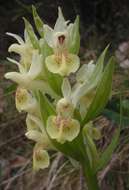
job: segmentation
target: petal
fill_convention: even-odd
[[[45,61],[46,65],[49,71],[53,73],[59,73],[60,65],[61,64],[57,63],[55,55],[51,55],[49,56],[45,59]]]
[[[46,150],[42,149],[44,148],[38,144],[36,144],[34,148],[33,155],[33,169],[37,171],[37,170],[47,168],[49,166],[50,160],[49,156]]]
[[[17,108],[19,112],[24,111],[31,113],[39,113],[39,111],[37,103],[35,98],[33,97],[32,96],[26,89],[19,87],[18,86],[16,93],[15,101],[16,103],[16,108]]]
[[[95,95],[95,90],[91,90],[91,92],[82,97],[79,101],[80,112],[82,117],[83,118],[84,118],[89,107],[92,102]]]
[[[69,24],[68,28],[67,29],[67,30],[69,34],[69,52],[76,54],[78,54],[80,46],[80,41],[79,26],[79,16],[77,16],[75,20],[74,24]]]
[[[54,55],[48,56],[45,61],[47,67],[49,71],[53,73],[57,73],[61,75],[62,76],[67,76],[71,73],[72,73],[76,72],[79,67],[80,63],[79,57],[73,54],[69,54],[67,59],[65,56],[63,56],[60,58],[59,58]]]
[[[78,77],[80,77],[77,79],[81,80],[79,79],[83,80],[83,83],[82,80],[80,84],[79,80],[78,83],[77,83],[75,88],[74,86],[74,91],[72,97],[72,101],[74,105],[76,105],[80,99],[84,96],[86,96],[92,92],[93,92],[93,91],[96,87],[101,78],[102,74],[102,71],[98,76],[94,74],[96,70],[97,64],[94,69],[93,67],[94,67],[92,63],[88,65],[89,69],[88,67],[87,70],[85,74],[87,74],[87,77],[82,77],[84,79],[81,79],[81,73],[82,71],[83,73],[83,69],[81,69],[80,73]],[[86,70],[86,66],[82,66],[85,67]],[[96,76],[98,77],[95,77]]]
[[[44,128],[43,124],[41,123],[40,119],[35,116],[31,114],[27,114],[26,121],[27,129],[28,131],[33,130],[42,131],[42,128]]]
[[[14,52],[19,54],[23,54],[22,53],[24,50],[24,45],[20,45],[16,43],[15,43],[11,45],[8,50],[10,52]]]
[[[56,107],[57,113],[61,116],[65,118],[71,118],[73,116],[74,110],[73,104],[72,104],[70,100],[65,98],[61,98],[57,103]]]
[[[68,63],[69,68],[67,74],[68,75],[71,73],[73,73],[77,71],[80,65],[80,61],[78,56],[73,54],[69,54],[69,58],[67,59],[69,59],[67,65]]]
[[[73,119],[70,120],[66,125],[67,126],[57,126],[55,122],[56,120],[56,116],[51,116],[48,118],[47,125],[47,131],[49,135],[52,139],[56,139],[58,142],[63,143],[66,141],[71,141],[75,138],[76,138],[79,133],[80,129],[80,125],[78,121]]]
[[[7,32],[6,34],[13,37],[17,40],[19,44],[24,44],[24,41],[23,40],[19,35]]]
[[[94,71],[95,67],[95,64],[93,64],[93,60],[92,62],[91,60],[89,64],[85,64],[81,66],[81,67],[77,73],[77,76],[76,77],[78,82],[82,83],[86,81],[87,81],[88,83],[89,79]]]
[[[43,137],[44,137],[41,132],[34,130],[29,130],[29,131],[25,133],[25,136],[29,139],[39,143],[45,143]]]
[[[13,63],[17,65],[19,69],[20,73],[25,73],[26,72],[23,66],[21,65],[23,64],[21,64],[15,60],[8,57],[7,58],[8,61]]]
[[[12,80],[12,81],[17,83],[18,84],[22,84],[26,81],[27,82],[26,78],[27,80],[27,78],[25,74],[21,74],[17,72],[9,72],[4,75],[6,79],[8,79]]]
[[[87,112],[87,105],[83,102],[80,100],[79,105],[79,110],[82,118],[83,120]]]
[[[60,7],[58,7],[58,17],[54,27],[54,31],[56,32],[61,31],[59,32],[66,30],[67,26],[67,23],[64,18]]]
[[[27,33],[26,29],[24,29],[24,35],[25,43],[32,45],[31,42],[30,37],[29,39],[28,31]]]
[[[28,75],[31,76],[32,79],[36,78],[41,72],[42,70],[42,64],[43,66],[42,60],[42,56],[37,53],[39,52],[35,51],[33,54],[32,58],[32,62],[29,70]]]
[[[74,119],[73,119],[69,122],[68,126],[67,126],[63,128],[62,139],[69,141],[71,141],[77,137],[80,131],[80,125],[78,121]]]
[[[56,117],[57,116],[50,116],[47,121],[47,126],[46,130],[47,130],[49,136],[53,139],[57,139],[58,137],[59,132],[59,128],[57,127],[55,123]]]
[[[40,143],[42,143],[45,147],[46,148],[50,148],[52,147],[50,141],[46,132],[45,127],[44,127],[42,122],[38,117],[31,114],[28,114],[26,120],[27,128],[27,132],[26,134],[28,138]]]

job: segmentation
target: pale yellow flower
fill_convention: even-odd
[[[16,105],[16,107],[19,112],[24,111],[35,114],[39,114],[39,111],[38,104],[35,98],[29,91],[23,88],[19,87],[18,87],[16,91],[15,101]]]
[[[73,86],[72,91],[72,102],[74,106],[78,106],[78,107],[80,111],[80,115],[81,113],[82,118],[84,118],[89,107],[91,103],[95,96],[95,90],[98,83],[100,81],[101,75],[96,78],[93,80],[95,70],[96,66],[93,62],[94,61],[90,61],[88,64],[84,64],[78,71],[76,77],[76,84]]]
[[[52,147],[50,141],[46,132],[45,127],[39,117],[36,116],[31,114],[28,114],[26,119],[27,131],[25,135],[28,136],[26,137],[34,141],[43,145],[44,147],[44,148],[48,149]]]
[[[48,167],[50,163],[50,159],[47,151],[43,149],[45,148],[42,146],[43,145],[37,143],[34,148],[33,153],[33,168],[36,172],[37,171],[40,169],[44,169]]]
[[[53,96],[54,97],[56,97],[57,96],[54,91],[53,91],[48,83],[45,79],[40,78],[43,72],[43,59],[41,54],[40,56],[36,50],[33,54],[32,58],[32,62],[28,71],[25,70],[23,66],[19,63],[13,60],[10,60],[17,64],[19,68],[19,72],[9,72],[5,74],[5,78],[8,79],[9,79],[17,83],[20,87],[25,88],[29,90],[40,90]]]
[[[47,168],[49,165],[50,160],[49,157],[47,150],[52,149],[53,149],[53,146],[52,146],[47,134],[44,126],[42,122],[39,117],[35,116],[31,114],[28,114],[26,120],[27,127],[27,131],[25,135],[26,135],[27,138],[36,142],[36,144],[33,151],[33,169],[37,171],[37,170]]]
[[[62,116],[50,116],[47,121],[47,130],[48,134],[52,139],[56,139],[58,142],[63,143],[66,141],[71,141],[77,137],[79,133],[80,129],[80,125],[78,121],[74,119],[61,117]]]
[[[57,73],[63,76],[66,76],[72,73],[76,72],[79,67],[80,63],[79,57],[69,51],[71,39],[71,31],[73,30],[74,24],[69,24],[69,26],[67,20],[66,22],[63,16],[60,7],[59,9],[59,13],[58,18],[55,25],[54,30],[48,26],[46,25],[44,25],[44,35],[45,39],[50,47],[53,49],[54,53],[54,54],[47,57],[45,61],[46,63],[46,65],[49,71],[53,73]]]

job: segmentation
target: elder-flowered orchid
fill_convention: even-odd
[[[44,37],[50,47],[53,49],[54,53],[46,58],[45,63],[46,61],[46,65],[49,71],[53,73],[57,73],[63,76],[66,76],[72,73],[76,72],[79,67],[80,63],[79,57],[71,51],[71,40],[76,41],[78,37],[78,35],[75,39],[71,38],[73,37],[71,33],[73,32],[73,28],[75,28],[76,22],[73,24],[70,23],[68,26],[68,22],[70,21],[65,21],[60,8],[59,9],[58,18],[54,27],[54,29],[53,29],[46,25],[44,25]]]
[[[45,168],[49,166],[49,156],[47,150],[51,148],[52,150],[52,146],[49,139],[42,122],[41,122],[40,118],[31,114],[28,114],[26,120],[27,127],[27,131],[26,134],[25,134],[28,139],[32,140],[37,143],[36,144],[34,148],[33,155],[33,166],[34,170],[37,170]]]
[[[19,70],[18,72],[10,72],[5,74],[5,77],[17,83],[18,87],[16,91],[16,107],[20,112],[23,111],[27,112],[26,123],[27,129],[25,134],[28,139],[35,141],[35,146],[33,152],[33,166],[34,170],[44,169],[49,166],[50,160],[48,152],[50,150],[58,150],[60,151],[69,157],[79,162],[83,168],[87,183],[89,189],[99,190],[96,173],[100,170],[104,168],[109,160],[112,153],[117,143],[119,135],[119,130],[110,145],[103,153],[100,153],[95,144],[94,140],[97,140],[101,138],[101,134],[99,128],[93,126],[93,119],[100,114],[102,110],[105,106],[111,93],[113,69],[114,69],[114,60],[112,57],[104,69],[104,61],[108,46],[103,52],[95,65],[92,60],[90,63],[82,65],[78,71],[80,60],[77,54],[80,46],[79,25],[79,20],[77,16],[74,23],[70,23],[64,19],[63,15],[59,7],[58,18],[53,29],[43,23],[37,13],[35,8],[32,6],[36,28],[42,38],[38,39],[31,24],[25,19],[25,42],[18,35],[9,34],[17,39],[18,43],[16,44],[12,44],[9,48],[9,52],[14,52],[20,54],[20,61],[18,62],[9,58],[9,60],[17,65]],[[73,75],[75,80],[70,80],[69,74],[77,72]]]

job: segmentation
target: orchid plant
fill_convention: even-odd
[[[97,173],[104,168],[109,161],[118,141],[119,131],[115,132],[113,139],[106,149],[102,152],[96,148],[96,140],[101,139],[101,132],[99,127],[94,126],[93,120],[98,116],[105,106],[111,94],[112,82],[112,78],[114,67],[114,59],[112,56],[106,65],[104,63],[108,48],[107,46],[96,62],[92,60],[87,64],[81,65],[79,56],[78,56],[80,44],[79,23],[79,17],[77,16],[73,24],[65,20],[60,7],[58,9],[58,17],[54,27],[54,29],[43,23],[34,6],[32,6],[33,16],[36,28],[40,38],[37,37],[30,23],[24,18],[25,25],[24,40],[16,34],[6,33],[17,40],[17,43],[12,44],[9,48],[9,52],[14,52],[20,55],[20,60],[18,61],[8,58],[8,60],[18,66],[18,72],[9,72],[5,74],[5,78],[9,79],[18,84],[17,85],[16,96],[15,95],[16,107],[19,112],[23,111],[27,113],[26,122],[26,137],[34,141],[35,143],[33,154],[33,166],[34,170],[44,169],[48,167],[50,163],[49,150],[60,151],[73,160],[77,160],[83,168],[86,181],[89,190],[98,190],[99,188],[97,177]],[[71,74],[74,74],[74,80],[71,84]]]

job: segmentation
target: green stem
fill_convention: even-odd
[[[91,168],[86,164],[88,163],[83,162],[82,165],[84,175],[86,180],[86,185],[87,183],[88,190],[100,190],[98,183],[97,177],[95,173],[94,175],[93,172],[92,173]]]

